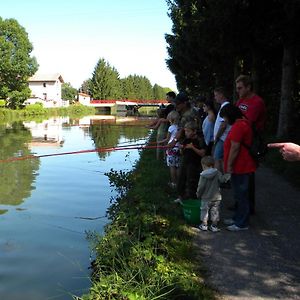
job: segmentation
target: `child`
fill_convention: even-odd
[[[170,169],[170,176],[171,180],[170,185],[172,188],[176,188],[177,184],[177,176],[179,165],[179,143],[176,143],[173,147],[166,150],[167,160],[167,165]],[[179,113],[176,111],[172,111],[168,114],[167,119],[171,125],[169,126],[167,136],[164,140],[157,142],[157,144],[162,144],[166,142],[168,142],[168,144],[171,144],[175,138],[178,130]]]
[[[201,211],[200,218],[202,222],[198,229],[204,231],[208,230],[208,222],[209,218],[212,223],[209,228],[212,232],[217,232],[221,230],[217,226],[219,219],[219,208],[222,197],[220,191],[220,183],[227,182],[230,178],[230,174],[226,174],[222,175],[221,172],[214,168],[214,159],[210,156],[204,156],[201,160],[203,171],[201,172],[197,190],[197,196],[201,201]]]
[[[178,198],[173,202],[180,203],[184,199],[197,199],[196,194],[197,186],[199,178],[199,174],[201,170],[201,157],[205,155],[205,145],[203,140],[199,138],[197,133],[198,129],[198,126],[196,122],[187,122],[184,127],[185,138],[181,144],[182,154],[182,159],[179,172],[178,185],[177,184],[178,194]]]

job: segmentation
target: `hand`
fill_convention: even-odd
[[[233,172],[233,166],[229,165],[227,167],[227,172],[225,173],[232,174]]]
[[[193,149],[194,147],[194,146],[191,142],[190,144],[186,144],[185,148],[188,149]]]
[[[272,143],[267,145],[270,148],[278,148],[280,153],[282,154],[283,158],[284,159],[288,161],[295,161],[300,160],[300,146],[296,144],[292,143]]]

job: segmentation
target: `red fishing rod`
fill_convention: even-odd
[[[128,145],[121,146],[115,147],[105,147],[93,149],[75,151],[56,153],[45,154],[39,155],[32,155],[16,157],[12,157],[7,159],[4,159],[0,160],[0,163],[4,163],[9,162],[18,161],[30,159],[33,159],[56,156],[69,155],[88,153],[99,152],[99,153],[104,152],[116,151],[125,150],[132,150],[153,149],[157,149],[157,148],[161,149],[165,149],[168,147],[164,146],[159,146],[155,145],[151,146],[145,146],[145,144],[137,144],[132,146]]]

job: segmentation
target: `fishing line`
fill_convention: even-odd
[[[38,155],[32,155],[16,157],[12,157],[7,159],[4,159],[0,160],[0,163],[4,163],[18,161],[30,159],[34,159],[41,158],[57,156],[69,155],[80,154],[89,153],[93,153],[97,152],[99,153],[126,150],[133,150],[154,149],[166,149],[169,147],[165,146],[159,146],[155,145],[151,146],[146,146],[143,144],[138,144],[136,145],[130,146],[124,145],[126,146],[111,147],[107,147],[92,149],[64,152],[58,153],[54,153]]]

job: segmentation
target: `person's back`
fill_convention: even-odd
[[[225,183],[229,178],[228,174],[227,173],[224,177],[220,171],[213,167],[209,167],[201,172],[200,174],[200,178],[197,190],[197,195],[199,199],[198,195],[202,195],[200,200],[213,201],[220,201],[222,198],[220,191],[220,185],[221,183]]]

